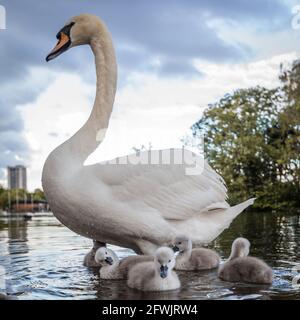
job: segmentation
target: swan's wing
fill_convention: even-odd
[[[229,206],[226,201],[227,197],[227,191],[223,179],[204,161],[202,157],[187,150],[175,149],[170,150],[152,151],[147,151],[115,159],[111,161],[86,167],[90,174],[97,178],[108,187],[113,198],[118,201],[125,203],[141,210],[146,209],[153,209],[166,219],[175,220],[184,220],[205,212],[228,208]],[[166,164],[162,164],[158,160],[163,158]]]

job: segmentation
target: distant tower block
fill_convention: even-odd
[[[27,172],[26,167],[19,165],[18,166],[12,167],[7,167],[7,173],[8,185],[8,189],[23,189],[27,190]]]

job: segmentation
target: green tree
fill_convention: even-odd
[[[263,209],[284,209],[296,207],[300,207],[299,180],[299,143],[300,121],[299,117],[300,99],[300,68],[299,63],[295,63],[292,69],[281,72],[282,86],[272,90],[261,87],[237,90],[232,94],[227,94],[219,101],[206,109],[201,119],[192,126],[192,133],[194,137],[199,138],[204,135],[204,148],[205,154],[211,164],[224,178],[228,186],[231,202],[235,203],[252,196],[257,196],[255,207]]]
[[[46,199],[44,193],[41,189],[37,189],[32,193],[27,192],[23,189],[18,189],[8,190],[1,187],[0,188],[0,209],[4,210],[9,208],[9,205],[17,202],[17,198],[19,202],[25,202],[23,201],[31,202],[31,200],[36,201],[46,201]]]
[[[42,190],[37,188],[36,190],[35,188],[33,195],[33,199],[36,201],[45,201],[46,199],[43,191]]]
[[[290,181],[300,194],[300,60],[295,60],[291,69],[281,70],[280,78],[282,83],[282,89],[285,94],[285,106],[280,115],[280,120],[281,132],[285,149],[285,153],[282,156],[283,169],[282,167],[284,181]]]

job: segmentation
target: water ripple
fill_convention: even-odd
[[[250,239],[252,254],[266,260],[274,270],[274,280],[272,286],[263,286],[250,284],[225,282],[218,279],[216,270],[205,272],[178,272],[182,285],[182,289],[173,292],[151,293],[144,293],[129,289],[124,281],[107,281],[99,279],[98,269],[87,268],[82,265],[83,257],[91,246],[91,241],[73,233],[63,226],[54,217],[35,218],[31,221],[0,219],[0,264],[6,268],[7,293],[24,300],[33,299],[195,299],[251,300],[256,299],[300,299],[300,288],[292,287],[292,280],[298,273],[293,268],[300,264],[300,232],[299,219],[293,215],[284,217],[271,213],[254,213],[248,214],[244,213],[212,245],[222,256],[223,261],[229,254],[232,241],[235,237],[242,235]],[[112,246],[121,258],[133,254],[131,250]]]

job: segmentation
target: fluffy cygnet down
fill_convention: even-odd
[[[203,248],[198,248],[192,249],[192,242],[190,238],[185,236],[177,236],[174,241],[173,251],[177,252],[178,251],[179,253],[176,258],[176,262],[175,269],[178,270],[207,270],[217,268],[220,262],[220,258],[218,254],[214,251],[209,249]]]
[[[146,262],[140,263],[135,266],[129,271],[127,285],[131,288],[137,289],[143,291],[163,291],[174,290],[180,288],[180,282],[177,275],[173,270],[175,263],[175,258],[173,250],[167,247],[159,247],[155,253],[154,257],[154,261],[150,262]]]
[[[95,255],[97,250],[101,247],[105,247],[105,244],[102,243],[97,241],[93,241],[93,247],[86,255],[83,262],[84,266],[91,267],[97,267],[101,266],[95,261]]]
[[[273,274],[272,269],[263,261],[259,259],[252,257],[248,256],[250,248],[250,243],[247,239],[243,238],[238,238],[233,241],[232,247],[231,254],[229,258],[224,264],[220,266],[218,273],[219,277],[223,280],[231,282],[242,282],[262,284],[272,284]]]
[[[95,260],[97,264],[101,266],[100,273],[100,279],[127,279],[127,276],[130,269],[138,263],[149,261],[153,261],[155,257],[144,255],[138,255],[130,256],[125,258],[120,261],[118,257],[114,251],[105,247],[100,247],[97,251],[95,255]]]

